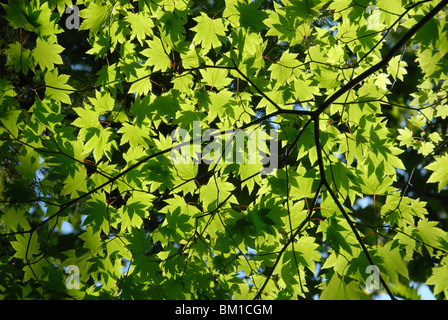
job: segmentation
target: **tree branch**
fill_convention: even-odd
[[[319,115],[328,107],[335,101],[345,93],[351,89],[356,85],[374,73],[387,65],[387,64],[398,52],[424,25],[428,22],[441,10],[448,4],[448,0],[443,0],[435,7],[415,25],[397,42],[383,59],[379,62],[350,81],[344,86],[327,99],[313,112],[313,116]]]

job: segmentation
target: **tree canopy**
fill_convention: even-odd
[[[438,300],[448,298],[448,156],[447,152],[448,80],[448,0],[284,0],[280,1],[256,0],[78,0],[73,6],[71,0],[11,0],[2,2],[0,32],[0,298],[11,299],[372,299],[384,294],[391,298],[420,299],[418,288],[427,285]]]

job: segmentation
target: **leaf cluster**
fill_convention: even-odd
[[[446,1],[377,1],[374,26],[368,1],[264,1],[234,0],[222,1],[154,0],[80,1],[80,30],[64,30],[65,8],[71,1],[10,1],[2,6],[5,37],[1,44],[0,111],[1,196],[0,209],[0,296],[5,299],[306,299],[371,299],[380,294],[411,299],[420,298],[413,283],[429,285],[438,299],[448,297],[448,236],[441,220],[446,219],[446,193],[448,181],[447,131],[446,127],[448,83]],[[173,132],[181,129],[195,139],[207,136],[206,129],[215,129],[214,137],[195,145],[182,143]],[[241,155],[242,163],[226,162],[208,149],[212,140],[231,156]],[[422,199],[428,194],[412,189],[416,173],[431,196],[442,198],[437,208]],[[79,268],[79,289],[66,287],[68,266]],[[223,137],[239,129],[247,134],[242,143]],[[369,285],[369,265],[379,269],[374,290]],[[396,88],[409,82],[417,85],[400,94]],[[258,134],[258,147],[250,153],[249,143]],[[172,161],[175,150],[183,161]],[[277,167],[267,171],[275,156]],[[408,155],[419,155],[417,162]]]

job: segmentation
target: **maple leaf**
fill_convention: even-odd
[[[16,237],[16,241],[11,242],[11,246],[15,249],[16,253],[14,255],[15,257],[23,259],[25,261],[31,257],[31,255],[35,255],[39,254],[39,245],[38,238],[36,233],[28,233],[26,234],[18,234]]]
[[[434,285],[434,294],[436,295],[443,292],[446,298],[448,295],[448,266],[447,264],[443,264],[437,268],[433,268],[432,275],[427,279],[426,284],[429,285]]]
[[[14,70],[18,73],[21,69],[25,75],[27,74],[29,69],[34,67],[31,61],[31,50],[23,48],[21,42],[16,42],[11,44],[5,52],[8,56],[8,60],[7,61],[6,66],[10,66],[10,65],[14,66]]]
[[[65,49],[62,46],[56,43],[50,43],[39,38],[36,41],[36,47],[32,51],[32,56],[37,62],[40,66],[42,70],[46,69],[51,70],[53,69],[55,64],[61,64],[63,63],[62,59],[59,54]]]
[[[195,27],[191,28],[192,31],[197,31],[192,41],[197,45],[201,45],[202,50],[206,53],[212,48],[217,48],[221,46],[221,42],[220,37],[225,37],[225,29],[226,29],[224,21],[222,18],[211,19],[204,13],[202,11],[200,16],[193,19],[198,23]]]
[[[46,94],[50,95],[57,100],[59,100],[64,103],[70,104],[71,102],[69,95],[76,90],[70,85],[66,83],[69,79],[69,75],[59,75],[57,69],[53,69],[53,70],[46,72],[45,77],[46,90]]]
[[[136,13],[132,13],[128,12],[126,19],[130,24],[132,29],[131,39],[137,38],[141,45],[143,45],[143,41],[146,36],[152,36],[152,28],[154,25],[152,20],[149,15],[140,12]]]
[[[448,156],[444,154],[444,156],[437,157],[434,162],[425,167],[428,168],[426,169],[433,171],[431,175],[428,180],[428,182],[433,183],[438,183],[438,187],[439,193],[448,183]]]
[[[413,132],[406,127],[403,129],[398,129],[399,134],[400,134],[397,139],[400,140],[400,146],[404,145],[407,147],[408,147],[412,146],[414,142],[413,133]]]
[[[149,48],[142,51],[141,53],[148,58],[146,62],[147,65],[154,66],[154,71],[160,70],[163,71],[167,70],[171,65],[170,59],[168,55],[170,50],[167,45],[163,43],[161,39],[151,40],[147,41]]]
[[[90,2],[87,8],[80,11],[79,14],[83,19],[83,21],[80,27],[80,30],[89,30],[89,32],[94,33],[98,31],[106,22],[108,19],[110,14],[108,6],[104,5],[99,5],[94,2]]]
[[[120,145],[122,145],[128,142],[132,149],[139,145],[144,146],[148,145],[147,141],[150,131],[147,127],[143,125],[124,123],[122,127],[119,129],[118,133],[123,133]]]
[[[212,69],[200,70],[200,71],[205,83],[210,86],[220,89],[228,85],[232,80],[229,78],[227,78],[228,72],[228,70],[224,69],[214,68],[210,68]]]

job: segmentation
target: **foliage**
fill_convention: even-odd
[[[447,182],[448,48],[447,0],[422,0],[248,1],[150,0],[79,0],[80,30],[65,28],[67,0],[11,0],[2,4],[0,103],[1,202],[0,207],[0,294],[3,299],[203,299],[371,299],[384,292],[391,297],[416,299],[418,286],[426,283],[440,300],[448,296]],[[278,156],[278,168],[271,173],[262,170],[267,164],[249,162],[246,154],[244,163],[198,162],[196,153],[182,153],[188,163],[175,163],[170,155],[180,144],[171,133],[182,128],[193,136],[195,120],[200,122],[202,131],[213,127],[222,133],[237,129],[265,129],[271,159]],[[367,290],[367,267],[374,264],[381,273],[375,290]],[[79,268],[79,289],[66,285],[68,266]],[[278,133],[278,155],[272,150],[275,129]]]

